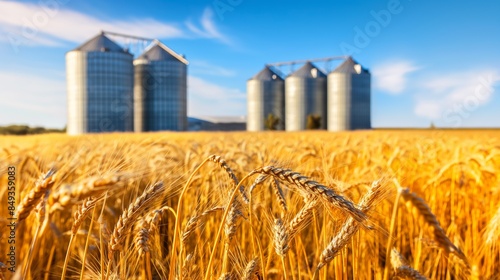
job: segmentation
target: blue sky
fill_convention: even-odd
[[[372,73],[372,124],[376,127],[427,127],[431,122],[444,127],[500,127],[500,16],[500,2],[491,0],[479,1],[452,0],[446,1],[417,0],[337,1],[286,1],[236,0],[150,1],[43,0],[39,1],[0,1],[0,125],[19,123],[52,127],[62,127],[66,124],[65,53],[104,30],[146,37],[158,38],[178,53],[185,54],[190,62],[188,84],[188,114],[192,116],[203,115],[246,115],[246,80],[261,70],[265,63],[350,54]]]

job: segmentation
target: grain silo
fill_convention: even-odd
[[[73,135],[85,133],[92,133],[118,131],[133,131],[133,56],[102,33],[87,42],[66,54],[68,110],[68,116],[67,133]]]
[[[270,67],[266,66],[263,70],[247,81],[247,131],[278,130],[284,130],[285,126],[285,97],[284,80],[274,71]],[[272,123],[271,119],[274,119],[274,126]]]
[[[164,130],[183,131],[187,129],[187,67],[188,61],[182,56],[176,53],[160,42],[156,40],[134,61],[135,75],[134,98],[134,129],[136,132],[145,131],[160,131]]]
[[[371,107],[370,103],[371,97],[370,84],[371,76],[368,70],[364,68],[350,57],[349,57],[328,75],[328,131],[339,131],[359,129],[371,129]]]
[[[308,62],[285,79],[285,104],[286,114],[285,123],[287,131],[296,131],[308,129],[326,129],[327,113],[326,101],[327,84],[326,75],[312,63]]]

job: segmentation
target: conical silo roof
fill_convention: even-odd
[[[127,53],[127,51],[113,41],[107,37],[101,31],[101,33],[91,39],[73,50],[88,52],[104,51],[111,52],[116,52]]]
[[[266,66],[266,67],[250,79],[253,80],[269,81],[276,80],[283,80],[283,78],[277,73],[268,66]]]
[[[364,68],[351,57],[348,57],[345,61],[332,71],[331,73],[347,73],[356,74],[365,73],[369,73],[369,71],[368,70]]]
[[[156,61],[179,61],[185,64],[188,64],[188,61],[182,56],[176,53],[158,40],[155,40],[137,59],[141,60]]]
[[[307,62],[300,68],[296,71],[294,73],[290,74],[290,77],[315,78],[319,78],[326,77],[326,75],[318,68],[310,62]]]

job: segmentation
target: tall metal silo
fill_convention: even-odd
[[[312,63],[308,62],[285,79],[285,98],[286,118],[285,123],[287,131],[297,131],[307,129],[307,124],[309,116],[319,118],[319,129],[326,129],[327,113],[326,95],[327,93],[327,84],[326,75]]]
[[[274,71],[267,66],[264,69],[247,81],[247,131],[261,131],[270,129],[265,123],[269,115],[273,115],[277,121],[277,123],[274,129],[279,130],[284,130],[285,126],[285,93],[284,80]]]
[[[156,40],[134,61],[135,75],[134,98],[134,129],[136,132],[145,131],[161,131],[165,130],[182,131],[187,130],[187,69],[188,61],[182,56],[176,53],[160,42]]]
[[[92,133],[118,131],[133,131],[133,56],[127,51],[101,33],[75,49],[66,54],[68,111],[67,133],[73,135],[85,133]]]
[[[340,131],[360,129],[371,129],[371,76],[368,70],[363,68],[360,64],[356,62],[350,57],[330,73],[328,75],[328,131]]]

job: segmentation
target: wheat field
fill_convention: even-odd
[[[91,135],[72,137],[57,134],[23,137],[5,136],[0,138],[0,279],[384,279],[500,279],[500,131],[409,131],[369,131],[338,133],[318,132],[283,133],[167,133]],[[10,258],[9,229],[9,188],[15,186],[15,253],[15,257]],[[11,165],[16,173],[9,173]]]

